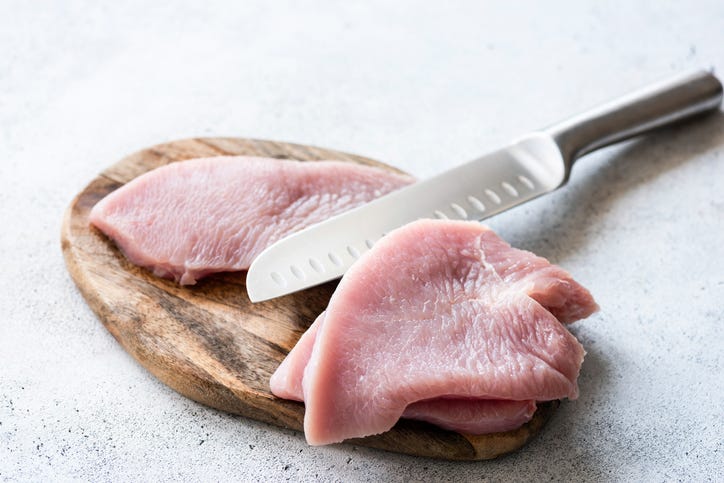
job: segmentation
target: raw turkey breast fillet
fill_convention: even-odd
[[[535,401],[512,401],[443,397],[415,402],[406,407],[402,417],[426,421],[448,430],[477,434],[506,431],[517,428],[531,419],[536,409]],[[325,314],[323,312],[302,336],[293,349],[272,376],[270,386],[273,394],[281,398],[304,401],[302,382],[304,370],[311,355],[318,328],[322,325]]]
[[[215,272],[244,270],[263,249],[287,235],[342,212],[356,207],[413,182],[413,178],[381,169],[347,162],[333,161],[305,162],[252,157],[236,156],[197,159],[169,164],[144,174],[111,193],[95,205],[90,214],[90,222],[114,240],[131,262],[150,269],[158,276],[175,279],[182,284],[194,284],[198,279]]]
[[[512,429],[531,418],[536,401],[578,397],[577,379],[585,350],[560,322],[570,323],[591,314],[598,308],[590,294],[564,270],[531,253],[512,248],[489,229],[474,222],[420,220],[389,233],[347,271],[331,299],[328,308],[301,340],[271,379],[271,388],[278,396],[305,401],[305,434],[310,444],[326,444],[388,431],[400,417],[420,418],[451,429],[481,433]]]

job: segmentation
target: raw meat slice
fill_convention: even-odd
[[[389,233],[348,270],[332,297],[303,376],[305,411],[305,434],[310,444],[325,444],[384,432],[392,427],[410,403],[443,397],[514,400],[519,401],[577,398],[577,379],[584,353],[580,344],[548,310],[526,293],[531,288],[541,302],[551,300],[566,320],[592,313],[597,307],[589,293],[561,270],[564,283],[537,283],[530,273],[538,271],[548,278],[556,279],[538,257],[512,248],[478,223],[422,220]],[[558,302],[572,293],[573,310]],[[516,274],[516,267],[528,275]]]
[[[311,356],[318,329],[322,323],[326,312],[322,312],[312,324],[302,335],[295,345],[271,377],[269,382],[271,392],[276,396],[285,399],[295,400],[300,402],[304,400],[302,381],[304,370]]]
[[[413,182],[411,177],[376,168],[340,161],[304,162],[240,156],[205,158],[173,163],[142,175],[102,199],[91,211],[90,222],[115,241],[130,261],[152,270],[156,275],[174,279],[186,285],[214,272],[244,270],[263,249],[288,234],[360,205]]]
[[[485,262],[491,265],[500,277],[503,283],[511,285],[511,290],[519,290],[525,293],[542,305],[560,321],[567,324],[587,317],[599,308],[593,300],[589,291],[573,280],[570,274],[558,266],[552,265],[549,261],[530,252],[522,250],[512,249],[509,244],[499,237],[490,229],[480,235],[484,242]]]
[[[405,409],[401,417],[426,421],[446,429],[474,434],[481,434],[511,430],[519,427],[531,419],[536,409],[535,401],[513,401],[460,398],[438,398],[410,403]],[[303,401],[302,377],[312,352],[314,342],[318,328],[323,324],[324,314],[323,312],[302,336],[292,350],[272,376],[269,383],[272,393],[281,398]]]
[[[550,311],[563,315],[564,322],[571,322],[587,316],[596,308],[588,291],[573,280],[568,273],[529,252],[511,249],[509,245],[489,230],[480,235],[485,237],[486,260],[504,281],[523,291]],[[402,417],[425,420],[445,428],[477,434],[502,431],[517,428],[531,418],[535,408],[535,401],[522,401],[441,398],[413,403],[406,407]],[[324,314],[322,314],[301,338],[270,380],[271,391],[279,397],[303,401],[302,382],[303,371],[311,355],[316,333]]]
[[[451,398],[442,397],[429,400],[418,401],[407,406],[401,417],[425,421],[449,430],[472,434],[485,434],[509,431],[518,428],[531,419],[537,408],[535,401],[529,400],[520,401],[504,400]]]

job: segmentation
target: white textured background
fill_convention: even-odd
[[[512,244],[536,251],[567,268],[596,295],[603,311],[573,328],[589,352],[580,378],[581,399],[565,403],[541,436],[517,454],[489,463],[445,463],[347,446],[309,448],[300,434],[220,413],[189,401],[162,385],[126,354],[90,312],[66,272],[59,247],[60,217],[73,196],[104,167],[146,145],[188,136],[243,136],[314,144],[375,157],[424,177],[480,154],[516,136],[655,79],[695,66],[714,66],[724,72],[724,3],[719,0],[692,2],[383,2],[180,2],[2,1],[0,8],[0,479],[19,480],[381,480],[722,480],[724,476],[724,339],[724,118],[722,114],[593,155],[578,163],[569,187],[491,221]]]

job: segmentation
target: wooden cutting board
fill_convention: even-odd
[[[325,309],[336,283],[330,283],[263,303],[251,304],[246,294],[245,272],[214,275],[190,287],[182,287],[129,263],[111,241],[88,223],[89,211],[97,201],[137,176],[162,165],[191,158],[224,155],[249,155],[309,161],[333,159],[398,170],[367,158],[326,149],[279,142],[231,138],[199,138],[176,141],[155,146],[131,155],[111,166],[89,184],[72,202],[65,215],[62,228],[62,247],[68,269],[85,299],[104,325],[133,357],[163,382],[183,395],[208,406],[282,427],[303,431],[304,404],[277,398],[270,393],[268,383],[270,376],[318,314]],[[531,421],[516,431],[481,436],[465,435],[439,429],[426,423],[402,420],[386,434],[349,441],[354,444],[414,455],[455,460],[489,459],[517,449],[538,433],[558,405],[554,402],[541,405]]]

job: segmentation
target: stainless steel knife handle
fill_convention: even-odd
[[[679,75],[648,86],[632,93],[589,110],[543,130],[547,134],[551,136],[560,149],[566,164],[566,179],[574,160],[594,150],[701,113],[716,109],[722,102],[722,84],[710,71],[698,70],[684,75]]]

